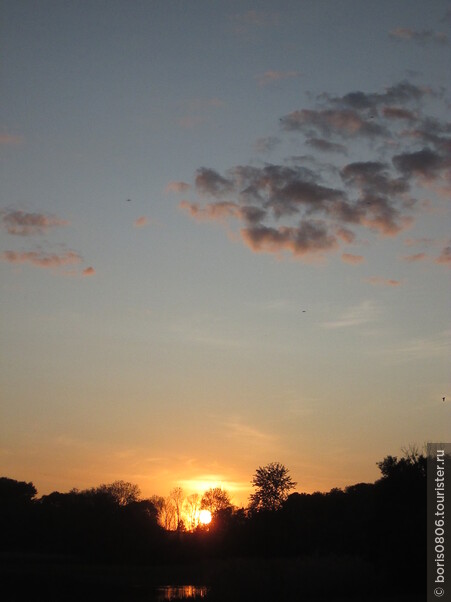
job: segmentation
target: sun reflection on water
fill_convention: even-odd
[[[206,598],[208,589],[206,586],[186,585],[182,585],[178,586],[162,586],[157,589],[157,598],[158,602],[169,600],[180,600],[194,598]]]

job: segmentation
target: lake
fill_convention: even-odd
[[[168,600],[183,600],[193,598],[206,598],[208,590],[207,586],[189,585],[179,585],[175,586],[167,585],[165,586],[161,586],[156,589],[156,600],[160,602]]]

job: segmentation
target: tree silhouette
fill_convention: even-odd
[[[18,481],[7,477],[0,477],[0,503],[3,505],[9,504],[14,505],[30,503],[38,492],[32,482],[27,483],[22,481]]]
[[[251,494],[249,507],[251,511],[262,511],[260,510],[274,511],[279,509],[287,498],[289,493],[297,484],[290,477],[288,469],[282,464],[278,462],[272,462],[265,466],[257,469],[252,481],[252,485],[256,488],[255,492]]]
[[[203,494],[201,502],[201,509],[209,510],[212,516],[219,511],[228,509],[232,507],[229,493],[225,490],[219,487],[215,487],[208,490]]]
[[[184,500],[184,493],[182,487],[175,487],[170,492],[169,496],[172,501],[174,505],[176,522],[176,530],[181,530],[183,527],[183,522],[181,516]]]
[[[135,484],[121,480],[119,480],[109,484],[102,484],[94,491],[97,493],[103,493],[108,495],[120,506],[124,506],[133,502],[137,502],[141,494],[139,486]]]
[[[201,500],[199,493],[193,493],[187,497],[184,504],[187,523],[187,528],[193,531],[197,524]]]

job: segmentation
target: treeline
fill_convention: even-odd
[[[82,491],[73,490],[68,493],[55,492],[38,498],[34,485],[4,477],[0,479],[0,550],[4,553],[60,554],[91,562],[170,564],[191,563],[208,559],[274,559],[321,558],[353,558],[371,567],[372,574],[383,587],[418,593],[425,590],[426,536],[426,457],[414,449],[400,458],[388,456],[378,464],[382,476],[373,484],[362,483],[324,493],[288,493],[294,486],[285,467],[276,463],[257,469],[253,482],[255,489],[249,508],[235,509],[227,495],[215,509],[215,495],[211,493],[212,522],[207,526],[199,526],[188,532],[179,516],[178,529],[170,531],[161,525],[163,498],[139,499],[139,489],[135,485],[119,482]],[[282,469],[281,481],[274,480],[276,472]],[[196,498],[193,503],[202,505],[202,498]],[[279,482],[286,484],[277,491]]]

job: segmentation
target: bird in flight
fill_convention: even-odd
[[[442,399],[443,403],[445,401],[445,397],[443,397]]]
[[[128,199],[125,201],[130,202],[131,202],[131,199]]]

